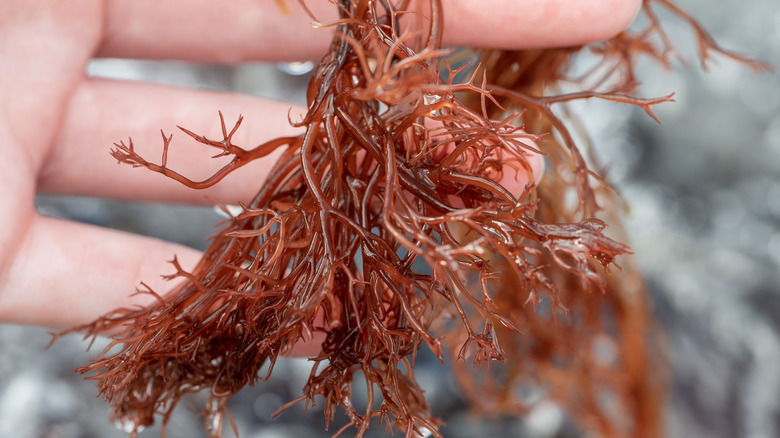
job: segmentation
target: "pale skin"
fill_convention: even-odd
[[[287,0],[291,14],[284,14],[275,0],[242,0],[230,1],[84,0],[56,1],[1,0],[0,5],[0,239],[0,322],[62,329],[84,324],[115,308],[140,303],[146,298],[129,296],[141,280],[162,293],[170,287],[159,276],[173,271],[168,262],[175,253],[184,267],[193,266],[200,253],[177,244],[39,215],[34,206],[35,193],[89,196],[120,199],[200,204],[231,203],[252,198],[273,163],[274,157],[241,169],[211,189],[196,192],[154,173],[119,164],[108,154],[112,143],[132,137],[140,152],[150,158],[160,157],[160,128],[172,133],[178,124],[198,133],[214,136],[218,133],[217,111],[222,110],[229,125],[242,113],[245,119],[235,143],[250,147],[279,136],[299,133],[287,123],[289,104],[245,96],[91,78],[85,75],[85,66],[92,57],[171,59],[223,63],[257,60],[268,61],[318,59],[329,46],[330,31],[312,29],[295,0]],[[641,0],[445,0],[445,44],[510,48],[565,46],[608,38],[624,29],[637,13]],[[175,135],[169,165],[192,179],[203,179],[220,166],[207,158],[209,150],[197,154],[181,133]],[[306,2],[321,22],[334,18],[332,5],[323,0]],[[302,114],[305,109],[292,107],[291,115]]]

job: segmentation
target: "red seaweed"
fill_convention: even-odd
[[[175,279],[185,280],[167,293],[142,289],[158,299],[146,308],[117,309],[90,324],[72,330],[95,336],[108,333],[114,342],[90,364],[77,369],[96,381],[116,420],[130,427],[131,437],[161,414],[164,425],[183,395],[208,390],[205,424],[210,437],[220,437],[228,399],[240,389],[268,378],[278,357],[289,354],[297,344],[314,339],[322,343],[298,402],[312,403],[322,395],[327,419],[341,407],[360,437],[375,417],[411,438],[427,430],[438,438],[441,421],[433,416],[413,371],[418,351],[425,347],[451,366],[476,410],[484,414],[521,413],[525,408],[518,389],[534,384],[562,403],[584,429],[607,436],[662,436],[661,414],[663,362],[656,355],[647,292],[631,258],[622,258],[623,270],[609,269],[629,248],[604,234],[606,220],[621,234],[615,195],[571,132],[569,118],[560,116],[566,101],[604,99],[640,107],[653,117],[652,107],[672,98],[637,98],[634,65],[640,55],[668,64],[672,47],[652,8],[663,7],[690,23],[700,44],[702,63],[715,51],[749,63],[744,57],[721,50],[695,21],[667,0],[646,0],[643,9],[649,25],[598,43],[576,48],[515,51],[440,48],[444,2],[435,1],[419,15],[431,18],[415,33],[399,33],[398,19],[414,2],[340,1],[341,15],[330,50],[316,67],[308,89],[308,112],[297,124],[306,132],[245,149],[232,141],[243,120],[230,127],[221,114],[222,138],[211,139],[181,128],[190,138],[233,160],[205,181],[194,181],[168,167],[165,159],[173,137],[163,133],[163,160],[157,165],[138,155],[131,141],[117,143],[111,154],[122,163],[155,171],[196,190],[211,186],[239,167],[281,149],[282,155],[252,201],[241,206],[214,237],[197,266],[187,273],[174,258]],[[573,58],[585,54],[596,60],[597,69],[576,79],[568,73]],[[363,380],[369,399],[364,407],[353,403],[351,384]],[[544,154],[548,171],[537,183],[532,161],[537,153]],[[611,360],[596,352],[599,342],[615,352]],[[501,183],[513,179],[529,182],[518,191]],[[561,83],[579,90],[555,95]]]

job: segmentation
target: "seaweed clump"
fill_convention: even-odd
[[[422,347],[453,364],[465,391],[483,413],[521,412],[526,406],[519,394],[525,385],[537,385],[562,402],[583,427],[604,436],[660,436],[661,393],[648,339],[651,325],[643,284],[633,268],[610,274],[615,258],[629,252],[628,247],[604,234],[605,223],[597,215],[614,215],[614,194],[590,162],[557,109],[568,101],[597,98],[637,105],[653,117],[652,106],[672,99],[635,97],[634,58],[646,54],[665,64],[672,49],[650,6],[656,2],[689,21],[689,17],[666,0],[645,0],[648,28],[584,47],[527,51],[454,51],[441,48],[443,6],[434,0],[427,11],[409,11],[412,1],[339,1],[341,15],[330,50],[316,68],[308,88],[308,113],[295,124],[306,128],[301,136],[280,138],[247,150],[231,140],[242,120],[229,129],[221,114],[222,138],[210,139],[182,128],[194,140],[233,160],[205,181],[193,181],[169,168],[165,158],[173,137],[163,135],[163,160],[157,165],[136,154],[131,141],[118,143],[112,153],[120,162],[158,172],[195,189],[209,187],[237,168],[279,149],[284,152],[253,200],[228,219],[191,273],[172,260],[181,284],[165,294],[143,288],[158,299],[148,308],[118,309],[77,330],[92,336],[109,333],[114,342],[90,364],[77,370],[96,380],[116,419],[134,435],[160,415],[164,424],[184,394],[209,390],[204,422],[210,436],[220,438],[228,400],[237,390],[271,376],[275,361],[302,342],[322,343],[298,402],[312,403],[321,395],[327,419],[341,407],[361,437],[374,418],[413,437],[428,432],[440,438],[439,426],[414,375],[415,358]],[[588,51],[599,67],[580,78],[567,77],[573,58]],[[693,20],[704,59],[710,51],[721,51]],[[369,401],[361,407],[352,402],[353,382],[364,382]],[[539,183],[533,172],[533,156],[544,154],[548,171]],[[414,15],[420,29],[403,33],[400,18]],[[581,87],[576,92],[548,94],[560,84]],[[597,343],[615,351],[611,359],[599,354]],[[511,180],[527,182],[519,191],[512,188]],[[495,360],[509,365],[483,366]]]

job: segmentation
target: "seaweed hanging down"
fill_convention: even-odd
[[[79,369],[97,381],[116,418],[135,434],[160,414],[165,424],[183,394],[208,390],[205,425],[211,437],[220,437],[228,399],[242,387],[257,383],[272,373],[275,361],[301,342],[322,342],[299,402],[311,403],[320,394],[327,419],[341,406],[361,437],[374,418],[413,437],[428,431],[438,438],[440,422],[432,414],[413,372],[417,352],[424,347],[451,365],[477,408],[486,413],[517,412],[524,408],[518,389],[529,384],[544,388],[564,405],[584,428],[605,436],[660,436],[661,395],[647,344],[651,325],[646,294],[631,262],[622,273],[608,268],[629,249],[606,235],[599,214],[613,215],[613,193],[595,170],[556,109],[569,100],[599,98],[640,106],[652,116],[652,106],[672,98],[645,99],[634,96],[633,62],[638,55],[649,55],[664,63],[671,48],[650,6],[655,2],[688,20],[687,15],[664,0],[646,0],[647,29],[586,47],[515,52],[493,51],[454,52],[440,48],[443,2],[435,1],[418,16],[431,17],[417,33],[399,33],[398,16],[415,2],[401,1],[396,6],[364,0],[340,2],[341,17],[329,52],[317,66],[308,88],[308,112],[298,124],[306,129],[302,136],[279,138],[249,150],[232,142],[242,118],[231,129],[220,113],[222,138],[210,139],[182,128],[183,133],[233,159],[209,179],[195,182],[169,168],[165,158],[173,137],[163,134],[163,161],[157,165],[136,154],[131,141],[118,143],[112,153],[120,162],[158,172],[194,189],[207,188],[247,163],[281,149],[279,161],[252,201],[228,220],[191,273],[173,261],[180,285],[165,294],[145,289],[158,300],[144,309],[120,309],[76,330],[91,336],[110,333],[113,343],[90,364]],[[573,56],[589,51],[600,67],[583,77],[567,78],[567,69]],[[369,398],[364,407],[355,404],[350,391],[359,374]],[[693,20],[704,56],[718,48]],[[579,92],[546,95],[563,81],[583,86]],[[611,361],[599,356],[594,344],[606,342],[617,354]],[[540,182],[534,169],[538,154],[544,154],[548,171]],[[480,366],[492,360],[507,362],[506,366]]]

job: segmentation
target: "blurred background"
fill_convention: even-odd
[[[667,430],[670,437],[780,437],[780,143],[780,75],[751,73],[746,67],[716,56],[706,74],[698,67],[693,37],[685,23],[672,19],[666,25],[688,64],[667,72],[649,64],[641,69],[644,96],[659,96],[674,92],[677,103],[660,105],[655,110],[664,125],[658,125],[640,111],[628,111],[622,106],[591,101],[582,112],[602,163],[629,206],[626,222],[636,256],[651,286],[656,317],[665,328],[673,371],[667,411]],[[119,438],[127,435],[109,422],[108,407],[96,397],[96,387],[71,371],[91,357],[78,337],[65,338],[44,352],[50,336],[41,329],[0,325],[0,438]],[[88,68],[93,75],[245,93],[302,103],[309,65],[244,64],[239,66],[221,66],[97,59]],[[201,248],[219,216],[208,208],[117,202],[89,199],[39,196],[38,203],[41,213],[147,234]],[[321,410],[295,406],[272,420],[270,415],[299,392],[310,369],[305,360],[287,360],[276,367],[272,381],[241,391],[230,404],[243,438],[327,437]],[[448,423],[442,432],[448,437],[572,437],[578,434],[555,403],[540,403],[525,417],[482,422],[471,417],[447,374],[435,367],[425,367],[424,357],[417,373],[436,412]],[[702,21],[721,45],[780,66],[780,2],[773,0],[738,1],[678,0],[678,4]],[[204,437],[202,419],[198,415],[204,400],[194,396],[182,402],[168,429],[168,437]],[[158,437],[158,427],[143,432],[140,437]],[[371,437],[388,436],[380,429],[370,432]]]

